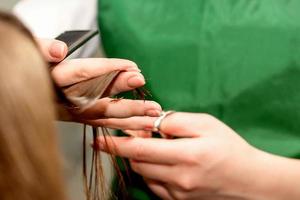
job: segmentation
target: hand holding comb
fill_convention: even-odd
[[[113,80],[114,80],[119,73],[119,71],[113,71],[106,74],[101,75],[94,78],[77,83],[66,87],[62,88],[63,94],[58,96],[64,96],[68,99],[60,100],[64,103],[64,101],[68,101],[69,106],[76,108],[80,111],[83,111],[89,107],[93,105],[96,100],[102,97],[105,91]],[[99,33],[98,29],[94,31],[84,30],[78,31],[67,31],[63,33],[54,39],[62,41],[66,43],[68,47],[68,52],[66,58],[83,45],[88,41]],[[70,117],[68,113],[65,110],[63,116],[59,116],[64,119],[69,119]],[[62,111],[62,109],[59,110]]]
[[[89,107],[93,106],[97,99],[110,95],[104,91],[106,91],[123,68],[118,68],[114,67],[115,71],[108,72],[109,70],[104,74],[98,75],[97,77],[91,78],[87,80],[81,81],[74,84],[68,85],[62,88],[57,87],[56,91],[58,95],[60,103],[67,105],[67,108],[72,108],[66,111],[66,106],[60,106],[59,108],[60,120],[68,120],[73,119],[69,112],[75,109],[75,112],[81,112],[85,111]],[[98,34],[98,31],[67,31],[62,34],[55,39],[63,41],[68,45],[68,51],[67,56],[68,56],[90,39]],[[133,93],[143,99],[146,91],[143,91],[143,89],[136,89]]]
[[[63,104],[76,109],[75,111],[83,112],[88,108],[94,105],[94,104],[98,99],[109,95],[109,90],[117,76],[119,75],[121,69],[109,72],[90,79],[86,80],[61,88],[56,85],[55,89],[58,95],[59,99]],[[97,150],[93,149],[92,156],[90,174],[89,179],[87,175],[86,146],[86,125],[84,125],[83,144],[83,172],[85,191],[87,200],[99,199],[110,196],[109,193],[106,196],[103,176],[103,172],[101,166],[100,154]],[[69,48],[68,56],[73,52],[75,47],[76,48],[85,43],[82,41],[86,41],[89,39],[74,39],[74,32],[71,33],[73,42],[65,40],[69,37],[63,36],[55,38],[66,42]],[[71,110],[65,107],[60,107],[60,109],[64,115],[60,112],[60,116],[64,119],[72,119],[72,115],[74,112],[70,114]],[[93,142],[96,143],[96,140],[99,135],[99,131],[97,127],[92,127],[93,137]],[[134,89],[135,93],[143,99],[145,95],[144,91],[141,89]],[[103,135],[108,135],[107,129],[101,128]],[[91,38],[93,34],[84,37]],[[116,163],[114,167],[118,170]],[[77,46],[72,44],[77,43]],[[79,35],[83,33],[80,31]]]

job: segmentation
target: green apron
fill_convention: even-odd
[[[135,61],[140,67],[147,80],[147,88],[153,93],[153,99],[159,102],[165,110],[171,109],[179,111],[206,112],[215,116],[233,128],[251,144],[263,150],[280,155],[299,158],[300,154],[300,14],[300,0],[294,0],[150,0],[99,0],[99,25],[101,30],[104,49],[108,57],[126,58]],[[130,199],[156,199],[148,196],[134,186],[142,185],[142,179],[136,185],[135,178],[129,186],[129,192],[133,191]]]

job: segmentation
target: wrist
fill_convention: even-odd
[[[287,199],[292,200],[296,200],[300,199],[300,192],[299,188],[300,182],[300,161],[293,159],[286,158],[274,155],[255,149],[252,155],[249,163],[243,163],[248,166],[246,166],[245,175],[243,179],[244,183],[240,185],[245,187],[243,188],[240,187],[239,194],[243,199],[256,200],[285,200]]]

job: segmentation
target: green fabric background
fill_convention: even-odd
[[[294,157],[300,157],[300,14],[300,0],[158,0],[99,0],[99,21],[104,49],[108,57],[116,57],[129,59],[135,61],[140,67],[148,82],[147,86],[153,94],[153,99],[159,102],[165,110],[172,109],[179,111],[206,112],[212,114],[233,128],[251,144],[266,151],[285,156]],[[133,199],[148,199],[139,195]],[[131,183],[136,186],[143,182]]]

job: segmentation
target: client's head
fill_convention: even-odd
[[[13,17],[4,13],[0,13],[0,199],[4,200],[13,199],[33,200],[36,199],[65,199],[63,183],[54,125],[55,113],[54,101],[52,85],[46,63],[42,57],[33,38],[24,26],[17,20]]]

